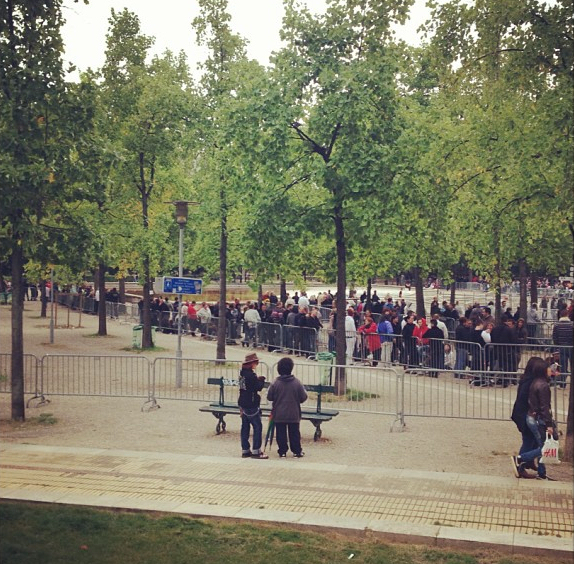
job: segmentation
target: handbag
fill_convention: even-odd
[[[544,444],[542,448],[542,457],[539,461],[545,464],[560,464],[559,455],[559,441],[553,438],[552,434],[546,432],[546,439]]]

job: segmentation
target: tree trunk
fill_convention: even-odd
[[[150,307],[150,291],[152,287],[150,271],[150,261],[149,256],[145,255],[143,259],[144,276],[143,295],[143,317],[142,340],[142,349],[152,348],[153,345]],[[146,234],[149,226],[148,213],[148,198],[145,189],[145,185],[142,184],[142,188],[140,189],[142,206],[142,216],[143,226]],[[143,158],[140,154],[140,168],[143,167]],[[143,168],[141,174],[143,184]]]
[[[97,286],[99,289],[98,320],[98,336],[106,336],[107,334],[106,302],[105,295],[106,297],[105,284],[105,272],[106,270],[104,262],[100,262],[97,271]]]
[[[535,273],[531,271],[530,276],[530,302],[533,303],[538,303],[538,296],[537,277]]]
[[[502,284],[500,279],[497,279],[495,286],[495,320],[497,324],[499,323],[502,315]]]
[[[563,456],[565,461],[572,463],[574,462],[574,387],[572,384],[574,376],[574,364],[571,359],[570,364],[570,389],[568,407],[566,431],[566,437]],[[569,228],[573,242],[573,255],[571,258],[571,264],[574,264],[574,224],[570,223]]]
[[[142,349],[151,348],[153,347],[151,319],[150,304],[150,292],[151,286],[149,276],[149,259],[145,258],[143,262],[144,270],[144,280],[142,301],[143,299],[142,308]]]
[[[372,289],[372,279],[370,276],[367,280],[367,286],[366,290],[367,296],[365,306],[365,310],[371,311],[372,313],[372,301],[371,297]]]
[[[14,234],[12,249],[11,265],[12,285],[11,326],[12,331],[11,346],[11,417],[13,421],[25,421],[24,380],[24,366],[23,325],[23,264],[24,260],[21,242],[18,234]]]
[[[126,281],[123,277],[119,279],[119,299],[120,303],[125,304],[126,302]]]
[[[526,261],[522,257],[519,261],[519,273],[520,295],[520,300],[519,304],[520,310],[520,317],[526,320],[527,311],[528,307],[527,302],[527,285],[528,281]]]
[[[281,278],[280,285],[280,300],[284,305],[287,299],[286,282],[284,278]]]
[[[48,301],[46,287],[46,282],[45,280],[41,280],[40,285],[40,292],[41,310],[40,317],[42,318],[46,318],[47,316],[47,303]]]
[[[417,317],[426,317],[426,313],[424,301],[424,292],[422,279],[420,269],[419,267],[415,267],[414,270],[415,285],[416,299],[416,311]]]
[[[450,289],[450,303],[454,306],[456,298],[456,276],[454,271],[454,267],[453,266],[452,271],[453,281],[452,281]]]
[[[336,327],[336,340],[335,344],[336,356],[336,364],[340,367],[336,369],[335,388],[336,395],[346,395],[346,374],[344,366],[346,363],[346,341],[345,328],[346,306],[346,245],[343,220],[342,215],[342,206],[336,205],[334,211],[334,217],[336,241],[337,263],[337,289],[336,308],[337,312]]]
[[[262,284],[259,284],[258,287],[258,301],[259,307],[260,307],[263,301],[263,291]]]
[[[495,261],[495,279],[494,281],[496,290],[495,291],[495,321],[499,324],[503,311],[502,313],[501,297],[502,293],[501,264],[500,241],[499,227],[496,223],[494,227],[493,237]]]
[[[225,198],[225,194],[222,181],[220,192],[221,211],[220,240],[219,260],[220,264],[220,270],[219,315],[217,337],[217,342],[216,359],[224,361],[226,357],[225,351],[226,343],[226,301],[227,285],[226,281],[227,275],[227,246],[228,242],[227,223],[227,207]]]

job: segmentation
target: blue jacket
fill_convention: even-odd
[[[380,339],[381,343],[391,341],[394,335],[393,327],[389,321],[385,319],[379,322],[378,327],[378,332],[380,335]]]

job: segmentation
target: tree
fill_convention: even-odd
[[[143,324],[142,347],[147,348],[152,346],[150,307],[151,274],[158,272],[162,257],[167,255],[169,229],[165,229],[164,225],[173,226],[162,198],[170,198],[179,186],[167,186],[166,179],[171,178],[170,167],[181,158],[188,144],[185,140],[188,125],[194,123],[191,82],[184,54],[175,57],[169,52],[146,63],[147,51],[154,40],[140,33],[140,25],[137,16],[125,9],[120,14],[112,10],[107,40],[106,61],[102,69],[103,83],[103,103],[107,106],[110,124],[109,137],[122,153],[117,180],[123,185],[124,220],[135,217],[137,213],[133,203],[139,201],[139,225],[131,223],[133,238],[140,257],[143,280]],[[163,211],[151,209],[155,202],[162,205]],[[186,199],[180,192],[175,199]]]
[[[286,103],[296,110],[296,118],[287,125],[299,140],[302,154],[308,156],[307,166],[315,184],[323,191],[323,214],[333,221],[337,269],[337,311],[346,311],[347,259],[350,239],[373,225],[373,209],[362,204],[388,197],[392,179],[393,145],[397,135],[394,119],[396,104],[395,73],[396,69],[391,41],[391,23],[404,21],[410,2],[396,1],[377,3],[356,0],[331,2],[325,15],[315,16],[292,1],[286,2],[286,15],[281,35],[286,45],[274,59]],[[336,355],[338,364],[345,364],[345,341],[344,316],[337,317]],[[338,392],[345,392],[344,371],[340,371],[337,380]]]
[[[234,198],[231,196],[246,179],[236,165],[235,158],[233,126],[225,119],[229,112],[229,105],[233,106],[236,88],[238,88],[240,77],[232,72],[235,65],[245,59],[245,41],[232,32],[229,23],[231,18],[227,10],[227,0],[199,0],[200,14],[193,23],[196,30],[198,43],[207,47],[209,51],[208,57],[203,64],[204,74],[201,82],[205,107],[204,124],[201,135],[208,150],[203,153],[200,166],[205,184],[205,192],[210,195],[204,202],[210,216],[218,220],[217,231],[219,235],[218,254],[220,292],[218,310],[219,314],[216,357],[219,361],[225,359],[226,332],[226,302],[228,263],[229,233]]]
[[[68,255],[70,238],[79,231],[70,225],[73,218],[66,204],[81,197],[74,182],[81,171],[75,166],[76,146],[82,142],[82,136],[90,127],[90,111],[83,103],[81,87],[73,87],[64,81],[61,54],[63,48],[59,30],[62,24],[61,0],[52,0],[39,3],[32,0],[12,0],[0,3],[0,158],[2,212],[0,223],[2,246],[11,255],[12,293],[12,420],[25,420],[23,364],[23,337],[22,322],[23,300],[22,274],[26,258],[36,258],[45,263],[52,257]]]
[[[450,172],[465,178],[458,193],[459,206],[473,210],[473,199],[479,193],[483,210],[496,210],[482,217],[486,228],[476,243],[477,252],[468,258],[500,280],[512,264],[521,263],[524,282],[527,277],[526,264],[561,269],[554,259],[541,264],[540,257],[572,257],[574,252],[574,208],[572,174],[574,155],[572,92],[574,88],[573,15],[571,0],[562,0],[550,5],[534,0],[507,0],[495,3],[485,0],[478,0],[470,4],[453,0],[434,8],[429,31],[434,33],[431,45],[443,82],[452,93],[451,99],[460,116],[461,142],[457,149],[458,170]],[[570,392],[565,458],[572,460],[574,445],[574,393]],[[553,218],[553,234],[549,237],[539,237],[540,216]],[[496,309],[500,311],[500,292]]]

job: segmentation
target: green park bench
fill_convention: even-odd
[[[198,408],[202,412],[212,413],[218,420],[216,427],[216,434],[220,434],[226,430],[226,423],[224,419],[226,415],[240,415],[240,407],[235,403],[226,403],[225,398],[225,388],[228,386],[238,387],[238,380],[222,378],[207,378],[207,384],[219,386],[220,390],[219,395],[219,400]],[[317,393],[317,400],[315,406],[301,406],[301,412],[302,420],[308,420],[314,425],[315,429],[314,440],[317,441],[322,435],[321,424],[330,420],[339,414],[339,410],[327,409],[322,408],[322,395],[328,393],[334,393],[334,386],[320,385],[304,385],[306,391]],[[262,415],[269,415],[271,411],[271,407],[261,406]],[[265,388],[269,387],[269,383],[265,382]]]

